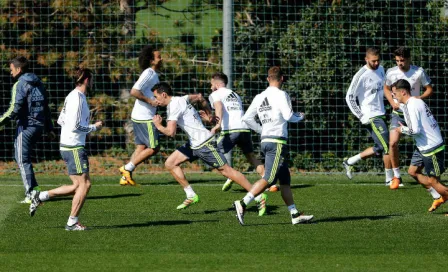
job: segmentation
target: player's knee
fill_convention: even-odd
[[[166,160],[164,166],[165,164],[166,169],[171,170],[175,168],[177,165],[173,162],[175,161],[170,160]]]
[[[417,174],[418,174],[416,169],[410,169],[412,168],[408,169],[408,173],[412,178],[417,179]]]
[[[397,149],[398,147],[398,141],[391,140],[389,143],[390,150],[391,149]]]

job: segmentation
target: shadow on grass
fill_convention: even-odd
[[[221,212],[235,212],[235,209],[232,207],[230,207],[226,209],[216,210],[206,210],[202,212],[196,212],[196,214],[203,214],[201,213],[208,214],[213,214]],[[273,206],[268,205],[264,216],[269,215],[277,214],[277,212],[276,212],[279,208],[279,206],[277,206],[271,205]],[[245,212],[252,213],[258,213],[258,209],[256,205],[254,205],[245,210],[247,211]]]
[[[172,221],[150,221],[145,223],[141,223],[125,224],[121,225],[101,226],[92,226],[91,225],[90,230],[95,229],[112,229],[131,228],[142,228],[146,227],[163,226],[187,225],[195,223],[204,223],[213,222],[217,222],[220,220],[195,220],[197,221],[189,220],[174,220]]]
[[[291,189],[299,189],[304,188],[313,187],[316,185],[306,184],[299,184],[295,185],[291,185]],[[231,188],[229,192],[233,192],[231,191],[237,192],[241,192],[245,193],[246,191],[246,190],[242,188],[237,185],[236,186]],[[267,193],[271,193],[273,192],[269,192]],[[278,191],[279,193],[281,192],[279,191]]]
[[[133,193],[131,194],[121,194],[117,195],[101,196],[87,196],[87,201],[93,200],[106,199],[114,199],[132,197],[138,197],[144,194],[137,193]],[[52,199],[51,198],[48,202],[67,201],[71,201],[72,199],[72,197],[57,197]]]
[[[395,217],[400,217],[403,215],[399,214],[395,214],[391,215],[385,215],[365,216],[358,216],[338,217],[331,217],[320,219],[314,220],[310,223],[316,223],[335,222],[356,221],[363,220],[370,220],[374,221],[379,220],[384,220],[391,219]]]
[[[225,181],[225,177],[221,178],[201,179],[188,179],[188,175],[187,178],[187,179],[190,184],[207,184],[211,182],[217,183],[215,182],[220,182],[224,183]],[[180,184],[176,181],[175,180],[171,181],[155,182],[154,181],[146,182],[140,182],[136,181],[141,185],[149,186],[154,185],[176,185]]]

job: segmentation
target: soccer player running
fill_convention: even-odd
[[[156,155],[160,149],[159,142],[159,133],[155,127],[152,120],[156,112],[157,104],[152,92],[152,87],[159,82],[159,78],[157,72],[162,65],[162,59],[160,51],[150,46],[145,46],[140,53],[138,61],[140,67],[143,71],[138,80],[132,88],[130,93],[136,100],[131,115],[133,125],[136,148],[129,162],[125,165],[119,168],[122,176],[120,180],[120,185],[128,185],[135,186],[136,182],[132,177],[132,173],[138,165],[150,157]]]
[[[279,179],[282,198],[290,211],[292,224],[304,223],[312,220],[313,215],[304,215],[299,212],[295,206],[292,192],[290,187],[291,179],[289,170],[286,158],[289,152],[287,144],[288,133],[287,126],[288,122],[292,122],[296,123],[304,119],[304,113],[293,113],[289,95],[280,89],[283,81],[283,75],[280,67],[274,66],[269,69],[267,80],[270,86],[260,94],[256,95],[244,116],[243,121],[247,123],[250,128],[258,133],[261,133],[261,151],[265,158],[265,169],[263,177],[252,185],[249,191],[242,200],[235,201],[234,205],[239,223],[244,226],[244,216],[246,208],[253,199],[264,191],[269,186],[275,184]],[[258,115],[261,125],[254,118]]]
[[[445,147],[444,140],[441,134],[440,128],[429,108],[422,99],[412,95],[412,85],[405,79],[400,79],[394,84],[396,88],[392,88],[392,93],[397,102],[401,104],[406,125],[400,122],[399,127],[395,128],[396,133],[409,135],[413,137],[417,148],[413,154],[410,166],[415,167],[415,178],[420,183],[428,190],[434,189],[441,196],[438,201],[434,201],[433,206],[429,209],[430,213],[436,209],[448,199],[448,187],[444,186],[440,181],[441,174],[445,172],[444,161],[444,155]],[[427,175],[421,174],[424,167]]]
[[[391,189],[396,189],[400,186],[402,186],[402,182],[399,165],[399,156],[398,143],[402,134],[396,132],[396,128],[400,127],[399,123],[406,125],[403,115],[403,111],[401,110],[398,102],[394,100],[391,94],[391,85],[399,79],[406,79],[411,85],[411,95],[421,99],[425,99],[432,95],[433,89],[431,85],[431,81],[425,72],[422,68],[411,64],[411,54],[409,49],[404,47],[400,47],[395,50],[393,54],[397,65],[394,67],[387,70],[384,88],[384,93],[393,110],[391,114],[390,131],[390,140],[389,145],[391,164],[392,169],[389,175],[394,179],[386,179],[386,185],[389,185]],[[408,172],[413,178],[417,180],[417,166],[411,164],[409,168]],[[423,89],[423,93],[421,95],[421,89]]]
[[[36,143],[41,137],[44,131],[52,133],[53,127],[51,119],[51,113],[48,104],[47,92],[42,82],[34,73],[28,72],[28,61],[23,55],[10,60],[10,68],[11,76],[17,81],[13,86],[11,94],[11,102],[6,112],[0,116],[0,126],[11,120],[15,120],[17,124],[16,132],[14,141],[15,153],[15,159],[19,168],[25,190],[25,199],[20,202],[30,204],[32,195],[36,194],[39,189],[35,176],[31,159],[31,154]]]
[[[241,149],[247,160],[256,170],[258,174],[262,175],[264,171],[264,165],[255,157],[250,130],[246,123],[241,120],[244,115],[244,110],[242,101],[239,95],[230,89],[226,88],[228,81],[228,76],[221,72],[217,72],[212,75],[211,82],[211,88],[212,92],[209,97],[210,106],[215,110],[215,115],[207,117],[210,120],[216,120],[216,124],[211,130],[212,134],[220,134],[217,140],[218,148],[225,154],[229,154],[236,145]],[[228,179],[221,189],[224,191],[228,191],[231,187],[233,183],[232,179]],[[231,165],[230,160],[226,161]]]
[[[174,96],[171,88],[169,84],[162,82],[153,87],[154,94],[159,106],[167,107],[167,123],[166,127],[162,125],[162,116],[156,115],[153,120],[154,124],[161,133],[171,137],[175,137],[177,125],[187,134],[189,141],[184,145],[180,147],[169,156],[165,162],[165,166],[170,172],[176,180],[183,188],[186,194],[186,199],[176,209],[184,209],[200,201],[199,197],[188,182],[180,166],[184,162],[189,161],[191,162],[199,158],[212,167],[217,169],[222,175],[233,180],[247,190],[251,189],[251,185],[244,175],[239,172],[228,165],[224,156],[217,147],[215,137],[209,130],[204,127],[199,114],[189,102],[191,96],[187,95],[180,97]]]
[[[100,130],[103,125],[102,121],[98,121],[90,125],[90,112],[86,97],[86,93],[92,88],[93,82],[93,74],[91,70],[87,69],[79,68],[76,73],[76,87],[66,98],[61,112],[57,122],[61,126],[60,145],[60,153],[67,166],[69,176],[73,184],[71,185],[64,185],[60,187],[33,195],[32,202],[30,205],[30,215],[33,216],[42,201],[46,201],[53,197],[73,195],[71,212],[64,230],[71,231],[82,231],[87,228],[77,220],[91,186],[87,153],[84,148],[86,136],[88,133]]]
[[[388,173],[387,169],[391,169],[390,160],[388,153],[389,147],[389,134],[385,120],[385,115],[383,87],[385,73],[383,68],[380,64],[380,51],[376,48],[367,48],[365,58],[366,64],[354,75],[346,96],[346,101],[351,111],[361,122],[369,132],[374,141],[374,146],[368,148],[362,152],[343,161],[343,165],[346,171],[346,175],[351,180],[353,176],[353,165],[360,161],[376,155],[378,156],[382,155],[386,174],[386,178],[388,178]]]

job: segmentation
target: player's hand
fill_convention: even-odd
[[[305,118],[305,113],[303,112],[299,112],[297,113],[300,119],[300,120],[304,120]]]
[[[360,120],[363,125],[366,125],[370,123],[370,119],[367,115],[363,115]]]
[[[218,127],[216,126],[211,129],[211,133],[214,135],[220,132],[221,128],[219,125]]]
[[[154,107],[157,107],[159,104],[157,100],[155,99],[149,99],[148,97],[147,102],[147,103]]]
[[[155,115],[153,118],[153,123],[156,125],[160,125],[162,121],[162,117],[159,115]]]
[[[400,104],[398,103],[394,103],[390,106],[392,106],[393,110],[399,110],[400,108]]]
[[[97,131],[101,130],[103,126],[103,122],[102,121],[98,121],[94,124],[95,126]]]

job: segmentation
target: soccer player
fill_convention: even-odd
[[[183,187],[186,194],[186,198],[183,203],[178,206],[177,209],[184,209],[195,203],[199,202],[199,197],[188,182],[180,166],[184,162],[189,161],[191,162],[199,158],[212,167],[218,170],[224,176],[233,180],[247,190],[250,190],[251,185],[244,175],[239,172],[228,165],[224,156],[217,148],[215,137],[210,131],[205,128],[198,113],[195,109],[189,102],[189,94],[181,97],[174,96],[170,85],[162,82],[153,87],[154,94],[159,106],[167,107],[167,124],[165,128],[162,124],[162,119],[160,115],[156,115],[153,120],[154,124],[160,132],[167,136],[174,137],[176,133],[177,124],[187,134],[189,141],[184,145],[180,147],[169,156],[165,162],[165,166],[170,172],[179,184]]]
[[[35,145],[36,141],[40,139],[44,131],[50,132],[53,135],[53,127],[51,119],[51,113],[48,104],[47,92],[41,80],[35,74],[28,71],[29,66],[26,57],[20,56],[10,60],[10,69],[11,75],[17,82],[13,85],[10,105],[6,112],[0,116],[0,126],[11,120],[16,120],[17,126],[14,143],[15,151],[15,159],[19,168],[25,190],[25,198],[21,203],[30,204],[32,191],[40,191],[36,180],[31,159],[31,154]]]
[[[258,133],[261,133],[261,151],[265,158],[265,169],[263,177],[252,185],[249,191],[242,200],[238,200],[234,202],[238,220],[241,225],[244,225],[244,216],[247,206],[255,197],[260,195],[269,185],[274,185],[279,179],[281,194],[283,199],[291,215],[292,224],[304,223],[312,220],[313,215],[304,215],[299,212],[295,205],[293,195],[290,186],[291,178],[286,158],[289,152],[287,144],[288,133],[287,126],[288,122],[298,122],[304,119],[304,113],[293,113],[289,95],[280,89],[283,81],[283,75],[280,67],[274,66],[269,69],[267,79],[269,86],[266,90],[256,96],[243,117],[243,121],[247,123],[250,128]],[[257,114],[261,125],[254,119]]]
[[[369,132],[374,141],[374,146],[368,148],[362,152],[343,161],[343,165],[346,171],[346,175],[351,180],[353,176],[353,165],[358,162],[376,155],[378,156],[382,155],[386,174],[386,179],[392,179],[393,177],[389,176],[391,167],[390,159],[388,154],[389,146],[389,134],[385,120],[385,115],[383,87],[384,77],[385,76],[384,69],[380,64],[380,51],[376,48],[367,48],[365,58],[366,64],[354,75],[346,96],[346,101],[351,111],[361,122]]]
[[[264,167],[260,161],[255,157],[250,130],[246,123],[241,120],[244,115],[244,110],[242,101],[239,95],[230,89],[226,88],[228,81],[228,76],[221,72],[217,72],[212,75],[211,82],[211,90],[212,92],[209,97],[210,106],[215,110],[215,116],[209,116],[204,120],[216,120],[216,124],[211,130],[212,134],[220,133],[217,142],[218,147],[224,155],[229,154],[236,145],[241,149],[247,160],[256,170],[258,174],[262,175],[264,171]],[[229,178],[225,183],[222,188],[223,191],[228,191],[234,182]],[[226,157],[227,162],[231,167],[231,156]]]
[[[394,67],[387,70],[384,88],[384,93],[393,110],[391,114],[390,131],[390,138],[389,147],[391,163],[394,178],[391,182],[388,178],[385,185],[389,185],[391,189],[397,189],[402,183],[399,165],[399,156],[398,143],[402,134],[396,132],[396,128],[400,127],[399,123],[406,125],[403,115],[403,111],[401,110],[398,102],[394,100],[391,94],[391,85],[399,79],[406,79],[411,85],[411,95],[421,99],[425,99],[432,95],[433,91],[430,79],[422,68],[411,64],[411,54],[409,49],[405,47],[400,47],[393,52],[393,54],[397,65]],[[408,171],[411,176],[415,178],[417,167],[412,165],[411,165]],[[421,95],[421,89],[423,92]]]
[[[150,46],[145,46],[140,53],[139,58],[139,65],[142,71],[143,71],[138,80],[132,88],[130,93],[136,100],[131,115],[133,125],[136,148],[129,162],[125,165],[119,168],[122,175],[120,181],[120,185],[128,185],[135,186],[136,182],[132,177],[132,173],[138,165],[150,157],[156,155],[160,149],[159,142],[159,133],[155,127],[152,120],[156,112],[157,104],[152,92],[152,87],[159,82],[159,78],[157,72],[162,65],[162,57],[160,51]]]
[[[445,144],[438,124],[430,110],[423,100],[412,95],[412,85],[405,79],[400,79],[394,84],[395,88],[392,89],[392,93],[397,102],[402,104],[402,110],[406,125],[400,122],[399,127],[395,128],[396,133],[409,135],[413,137],[417,148],[414,152],[410,166],[415,168],[415,179],[425,187],[428,191],[435,190],[442,197],[434,200],[433,204],[429,211],[432,212],[445,202],[448,198],[448,188],[440,182],[440,176],[445,171],[444,158]],[[427,175],[421,173],[424,167]]]
[[[58,123],[61,127],[60,144],[60,153],[67,166],[69,176],[73,184],[71,185],[65,185],[48,191],[38,192],[32,195],[32,201],[30,205],[30,215],[33,216],[42,201],[46,201],[53,197],[62,196],[73,195],[71,212],[64,230],[71,231],[82,231],[87,228],[79,222],[78,217],[84,204],[87,195],[91,186],[87,153],[84,148],[86,135],[91,132],[100,130],[103,125],[102,121],[98,121],[90,125],[90,112],[86,97],[86,93],[92,88],[93,82],[93,74],[91,70],[87,69],[79,68],[76,73],[76,88],[66,97],[63,108],[58,119]]]

